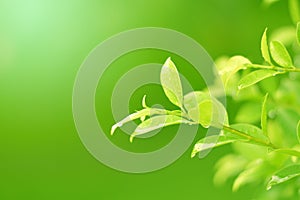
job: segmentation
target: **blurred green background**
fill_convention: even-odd
[[[266,26],[270,29],[292,24],[285,1],[278,2],[267,8],[263,6],[260,0],[241,1],[237,0],[185,1],[158,0],[146,1],[111,1],[70,1],[0,0],[0,135],[0,199],[157,199],[251,199],[252,194],[260,189],[251,186],[235,193],[231,192],[231,182],[222,188],[213,186],[214,164],[220,156],[231,150],[227,147],[215,149],[210,155],[202,160],[190,158],[191,147],[179,160],[164,169],[146,174],[129,174],[113,170],[100,163],[90,155],[80,141],[75,128],[72,115],[72,90],[77,71],[85,58],[96,45],[113,35],[132,28],[152,26],[170,28],[192,37],[204,47],[214,59],[224,54],[231,56],[237,54],[245,55],[255,62],[261,62],[259,47],[261,35]],[[96,105],[99,119],[107,132],[114,122],[108,105],[112,87],[123,73],[138,64],[153,62],[163,62],[169,53],[146,50],[125,56],[111,66],[101,80],[104,85],[104,100]],[[154,147],[161,146],[173,137],[172,132],[177,127],[171,127],[161,132],[170,134],[160,134],[148,140],[137,139],[136,143],[129,145],[128,136],[120,132],[111,140],[119,145],[132,151],[150,150]],[[131,112],[140,108],[140,99],[144,93],[153,94],[149,104],[163,103],[168,108],[172,107],[167,101],[159,87],[155,86],[145,86],[135,92],[129,104]],[[195,84],[197,80],[187,68],[179,66],[180,71],[191,78]],[[234,108],[229,106],[230,116],[234,115]],[[97,92],[96,100],[101,99]],[[196,90],[203,87],[195,85]],[[184,62],[176,58],[179,64]],[[199,137],[203,136],[199,130]]]

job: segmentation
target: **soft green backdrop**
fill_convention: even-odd
[[[260,0],[249,0],[173,1],[169,0],[135,1],[131,0],[121,1],[93,1],[47,0],[43,1],[29,0],[0,0],[0,169],[0,199],[150,199],[250,199],[251,195],[257,188],[243,189],[236,193],[231,193],[231,182],[223,187],[215,187],[212,182],[214,163],[226,152],[230,151],[230,147],[218,148],[203,160],[189,158],[191,148],[175,163],[162,170],[146,174],[127,174],[113,170],[101,164],[90,155],[81,143],[74,126],[72,115],[72,89],[77,71],[84,59],[95,46],[114,34],[133,28],[151,26],[170,28],[181,32],[193,38],[203,45],[214,59],[223,54],[231,55],[242,54],[257,62],[261,61],[259,50],[259,38],[267,25],[270,29],[291,24],[288,14],[287,3],[283,1],[277,3],[268,8],[263,7]],[[140,63],[155,62],[163,62],[167,55],[165,52],[142,51],[123,59],[120,65],[113,65],[103,78],[107,85],[107,97],[110,93],[109,89],[125,69]],[[130,147],[128,137],[120,132],[112,140],[125,148],[138,151],[143,149],[144,144],[151,149],[156,142],[169,140],[176,127],[164,130],[170,134],[159,135],[149,140],[139,140]],[[110,111],[105,105],[97,105],[99,119],[108,116],[106,121],[102,122],[108,131],[113,122]],[[135,92],[130,104],[131,111],[140,108],[139,99],[149,88],[145,87]],[[154,86],[150,87],[159,94],[151,99],[151,103],[166,102],[161,89]],[[181,71],[188,76],[194,73]],[[235,115],[233,110],[230,115]]]

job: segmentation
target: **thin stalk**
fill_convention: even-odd
[[[300,72],[300,68],[295,68],[297,67],[291,68],[285,68],[274,66],[268,66],[256,64],[249,64],[245,65],[247,68],[262,69],[268,69],[280,71],[287,72]]]

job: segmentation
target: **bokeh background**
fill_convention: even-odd
[[[213,185],[214,165],[218,158],[231,150],[229,146],[216,149],[207,157],[201,160],[190,158],[191,147],[179,160],[162,170],[145,174],[129,174],[113,170],[100,163],[90,155],[81,142],[75,128],[72,115],[72,90],[77,71],[85,58],[94,47],[112,35],[129,29],[148,26],[170,28],[188,35],[200,43],[214,59],[222,55],[245,55],[255,62],[261,62],[260,49],[260,38],[265,28],[274,29],[292,24],[289,15],[286,1],[280,1],[268,7],[263,5],[260,0],[246,0],[177,1],[165,0],[140,1],[128,0],[124,1],[108,0],[93,1],[47,0],[43,1],[27,0],[0,0],[0,172],[0,199],[158,199],[251,199],[253,193],[258,192],[258,187],[250,186],[234,193],[231,192],[231,182],[221,188]],[[96,107],[99,120],[107,134],[114,121],[109,104],[113,86],[126,71],[139,64],[154,62],[163,63],[169,52],[150,50],[143,50],[125,55],[112,64],[100,81]],[[176,126],[163,129],[160,134],[146,140],[138,139],[131,145],[128,140],[128,136],[120,131],[110,139],[118,145],[131,151],[141,152],[159,148],[169,141],[177,130]],[[174,108],[167,100],[161,88],[156,85],[141,86],[130,99],[129,111],[141,108],[140,101],[143,94],[147,93],[151,105],[159,103],[170,109]],[[200,89],[205,86],[198,84],[201,77],[197,77],[185,64],[184,60],[175,56],[175,60],[181,73],[189,77],[195,89]],[[229,106],[229,114],[232,118],[235,113],[234,106]],[[204,137],[201,128],[197,138]]]

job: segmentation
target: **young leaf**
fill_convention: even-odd
[[[264,134],[267,135],[267,105],[268,93],[267,93],[264,98],[263,104],[262,105],[261,120],[261,127]]]
[[[202,151],[208,150],[213,148],[216,147],[231,143],[236,141],[240,139],[233,138],[222,135],[213,135],[204,138],[200,140],[195,144],[191,154],[192,159],[197,153],[198,153]]]
[[[289,53],[288,52],[284,45],[280,42],[276,41],[272,41],[270,45],[270,51],[273,59],[279,66],[287,68],[291,68],[293,67],[293,63]]]
[[[300,119],[297,125],[297,135],[298,141],[300,144]]]
[[[189,121],[178,116],[170,115],[161,115],[159,116],[155,116],[148,119],[144,121],[140,124],[138,126],[135,130],[133,134],[131,134],[130,138],[130,142],[132,142],[134,137],[138,135],[141,135],[166,126],[178,124],[183,123],[190,124],[190,121]]]
[[[202,125],[203,127],[207,128],[210,126],[220,127],[220,125],[227,125],[228,123],[228,116],[226,110],[222,104],[216,99],[212,97],[208,94],[200,91],[195,91],[197,92],[192,92],[184,96],[184,106],[186,109],[189,116],[193,121],[198,123]]]
[[[241,123],[239,124],[234,124],[229,127],[236,130],[237,130],[255,139],[253,140],[248,140],[248,143],[257,144],[257,140],[261,141],[265,143],[268,143],[269,141],[268,137],[265,136],[262,132],[262,130],[255,126],[250,124],[245,124]],[[233,133],[231,133],[235,131],[230,131],[226,129],[224,133],[226,136],[243,139],[247,138],[243,136],[242,136],[237,133],[238,134]]]
[[[287,181],[293,178],[300,176],[300,165],[291,165],[289,166],[284,168],[280,170],[273,175],[269,181],[267,185],[267,190],[270,190],[273,186]]]
[[[267,28],[266,28],[261,39],[261,52],[264,59],[264,60],[270,64],[271,64],[271,60],[269,50],[267,39]]]
[[[262,70],[257,70],[248,74],[242,78],[239,82],[238,87],[239,90],[243,89],[255,84],[260,81],[262,80],[276,75],[282,73],[277,71],[266,69],[260,69]]]
[[[123,126],[124,124],[139,118],[143,121],[142,119],[145,119],[146,116],[157,115],[162,115],[166,114],[167,111],[163,109],[151,108],[145,108],[145,109],[138,111],[126,117],[122,120],[112,126],[111,131],[111,135],[113,135],[113,134],[117,128]]]
[[[239,70],[244,69],[246,64],[251,64],[251,62],[246,58],[242,56],[233,56],[221,65],[219,65],[217,66],[219,75],[220,75],[222,80],[225,87],[228,85],[229,81]]]
[[[166,95],[170,101],[171,102],[175,105],[181,108],[183,108],[182,103],[183,100],[182,87],[178,72],[175,65],[171,60],[170,57],[169,57],[164,64],[161,71],[160,78],[163,89]]]
[[[300,22],[298,22],[297,25],[297,34],[296,32],[297,37],[297,41],[300,46]]]

